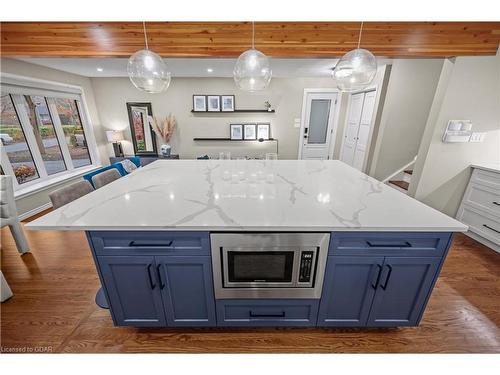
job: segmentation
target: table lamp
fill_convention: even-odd
[[[118,131],[108,130],[110,131],[106,131],[106,135],[108,143],[113,143],[113,146],[115,157],[120,157],[124,156],[122,146],[120,142],[124,139],[122,131]]]

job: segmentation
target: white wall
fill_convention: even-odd
[[[425,203],[453,217],[456,213],[470,176],[470,164],[477,163],[491,163],[500,161],[500,55],[489,57],[457,57],[450,73],[446,74],[444,78],[447,85],[438,113],[435,117],[435,121],[428,124],[432,133],[428,146],[422,148],[417,158],[424,160],[416,183],[414,196]],[[449,119],[467,119],[472,120],[474,131],[487,133],[484,143],[444,143],[440,140]],[[449,70],[449,66],[444,67]]]
[[[0,61],[0,69],[1,73],[6,73],[29,77],[78,86],[82,88],[84,94],[89,115],[96,139],[101,160],[104,164],[109,163],[108,157],[107,144],[104,137],[104,132],[101,126],[93,91],[90,79],[85,77],[60,71],[21,61],[3,58]],[[69,179],[64,183],[39,191],[32,195],[20,198],[16,200],[17,209],[19,214],[23,214],[51,202],[48,196],[50,192],[67,184],[74,181]]]
[[[443,59],[399,59],[393,61],[378,134],[370,166],[370,175],[381,180],[385,178],[412,160],[417,154],[441,71]]]
[[[249,144],[222,142],[210,143],[193,141],[193,137],[229,137],[229,123],[254,122],[271,122],[271,136],[279,140],[279,158],[284,159],[296,159],[298,154],[298,144],[299,128],[294,128],[294,118],[301,118],[301,110],[304,88],[334,88],[333,80],[329,78],[274,78],[271,82],[269,89],[263,92],[253,94],[242,92],[236,88],[232,78],[173,78],[170,87],[164,94],[147,94],[136,89],[127,78],[91,78],[101,122],[105,128],[126,130],[126,135],[130,140],[129,121],[125,102],[151,102],[154,116],[163,117],[171,113],[175,115],[178,123],[178,128],[172,139],[172,152],[180,154],[180,158],[194,158],[203,154],[216,155],[220,150],[230,149],[235,156],[276,151],[273,143],[267,147],[258,143]],[[264,101],[269,101],[277,112],[273,114],[191,114],[193,94],[235,95],[235,104],[237,109],[264,109]],[[124,151],[129,154],[133,153],[132,143],[125,142]]]

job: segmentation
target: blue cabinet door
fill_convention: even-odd
[[[386,257],[381,275],[380,280],[368,320],[368,326],[410,326],[417,325],[421,312],[425,305],[432,288],[437,271],[442,258],[426,257],[417,257],[413,258],[405,257]]]
[[[103,286],[106,290],[109,301],[111,311],[115,325],[121,326],[152,327],[165,326],[166,322],[159,285],[155,271],[156,267],[153,256],[99,256],[97,259],[103,279]]]
[[[157,256],[155,258],[158,265],[159,284],[163,299],[166,317],[168,326],[216,326],[215,299],[214,295],[211,262],[210,256]]]
[[[366,325],[370,310],[371,305],[377,288],[381,270],[385,257],[356,256],[329,256],[328,259],[321,300],[318,317],[318,326],[362,326]]]

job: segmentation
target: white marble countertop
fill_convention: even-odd
[[[484,170],[493,172],[500,173],[500,163],[481,163],[479,164],[472,164],[471,167],[474,168],[482,169]]]
[[[467,231],[467,226],[338,161],[300,160],[281,160],[268,167],[264,161],[168,160],[159,160],[29,223],[25,227],[34,230],[159,230],[290,231]]]

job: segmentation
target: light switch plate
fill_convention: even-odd
[[[301,122],[300,118],[295,118],[294,121],[294,127],[296,128],[300,128]]]
[[[471,135],[469,142],[479,143],[484,141],[484,140],[486,133],[484,132],[473,132]]]

